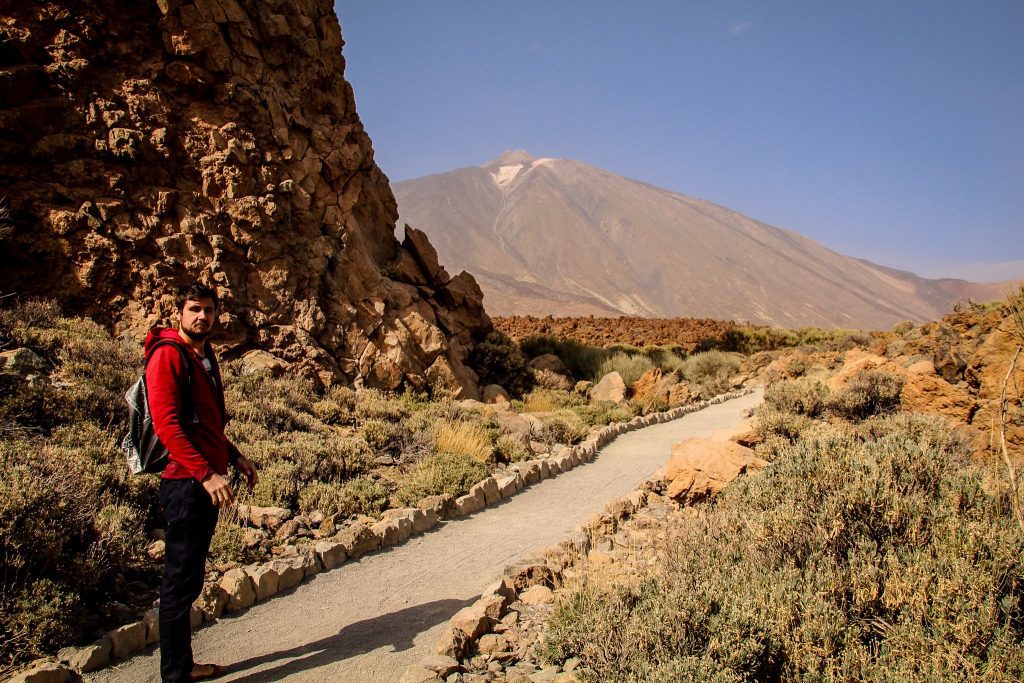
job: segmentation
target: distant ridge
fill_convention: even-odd
[[[534,157],[517,149],[486,164],[394,183],[401,221],[425,231],[448,268],[473,272],[484,291],[486,309],[493,315],[529,314],[716,318],[790,327],[812,325],[878,329],[905,319],[934,320],[966,298],[983,301],[1005,296],[1011,283],[977,284],[955,279],[932,280],[839,254],[795,232],[779,229],[707,201],[688,197],[572,160]]]

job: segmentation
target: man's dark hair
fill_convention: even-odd
[[[219,301],[215,290],[198,282],[195,282],[190,284],[179,287],[177,291],[175,302],[177,311],[180,313],[184,308],[186,302],[190,300],[197,301],[204,299],[211,299],[215,310],[219,309]]]

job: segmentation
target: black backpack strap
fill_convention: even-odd
[[[187,421],[183,419],[183,425],[191,426],[191,424],[195,415],[192,392],[192,363],[186,351],[177,343],[168,339],[156,341],[144,358],[143,376],[145,376],[146,368],[150,359],[158,347],[165,346],[173,346],[178,351],[185,363],[187,374],[187,386],[181,387],[182,395],[182,415],[191,416]]]

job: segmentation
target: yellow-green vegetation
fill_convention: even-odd
[[[424,497],[435,495],[449,495],[455,497],[466,494],[471,486],[487,476],[488,470],[484,464],[465,454],[439,453],[422,460],[409,472],[396,493],[397,500],[406,505],[413,505]]]
[[[796,329],[789,329],[762,327],[738,326],[726,331],[713,344],[718,350],[752,354],[758,352],[805,346],[826,346],[832,348],[847,349],[857,345],[863,346],[870,344],[870,336],[855,330],[833,329],[825,329],[814,327],[804,327]]]
[[[686,359],[686,352],[680,345],[639,347],[622,344],[614,344],[602,348],[548,336],[523,339],[522,348],[526,356],[533,357],[544,354],[557,355],[575,379],[596,381],[609,372],[618,371],[625,382],[628,386],[650,369],[657,367],[666,373],[677,371]]]
[[[491,459],[494,449],[492,437],[487,428],[480,423],[467,420],[443,420],[434,425],[432,432],[436,449],[440,452],[444,452],[469,456],[479,462],[484,463]]]
[[[162,520],[157,499],[158,477],[130,475],[118,446],[127,413],[124,392],[141,371],[142,350],[113,339],[105,329],[91,320],[64,316],[53,302],[7,300],[0,309],[0,351],[18,350],[20,369],[0,372],[0,673],[13,663],[52,652],[86,634],[134,617],[151,606],[161,569],[144,551]],[[399,395],[336,386],[320,390],[304,379],[243,372],[238,362],[222,365],[229,414],[228,435],[260,469],[259,486],[237,491],[240,503],[287,508],[293,512],[375,516],[388,506],[417,503],[423,497],[440,494],[461,495],[499,464],[532,458],[528,437],[501,426],[495,419],[447,400],[407,392]],[[634,407],[592,402],[577,394],[561,390],[533,390],[522,352],[506,338],[494,335],[480,351],[482,376],[509,382],[509,388],[527,396],[517,407],[552,413],[532,437],[547,443],[574,443],[585,436],[590,426],[632,418]],[[233,512],[225,510],[212,543],[213,562],[251,562],[263,558],[274,540],[248,534]],[[114,599],[127,606],[107,609]]]
[[[803,379],[771,387],[758,417],[766,439],[757,452],[773,462],[758,477],[740,478],[713,504],[703,506],[671,529],[664,558],[632,587],[583,586],[560,603],[549,624],[542,654],[555,662],[578,656],[600,681],[663,682],[686,680],[743,681],[1016,681],[1024,679],[1024,539],[1011,513],[1010,489],[994,466],[973,464],[968,445],[939,418],[893,413],[893,377],[865,372],[837,395],[829,395],[823,385]]]

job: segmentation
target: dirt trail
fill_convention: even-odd
[[[398,681],[407,666],[428,655],[450,616],[473,601],[510,563],[563,539],[583,520],[602,509],[609,500],[627,493],[667,462],[670,445],[690,436],[719,435],[738,426],[745,412],[761,401],[761,391],[668,422],[619,436],[592,462],[535,485],[508,500],[465,519],[449,522],[404,544],[319,575],[291,592],[256,606],[238,616],[225,617],[193,634],[196,660],[231,664],[231,673],[220,681],[336,681],[348,683]],[[151,649],[114,667],[87,678],[96,683],[158,681],[158,653]]]

